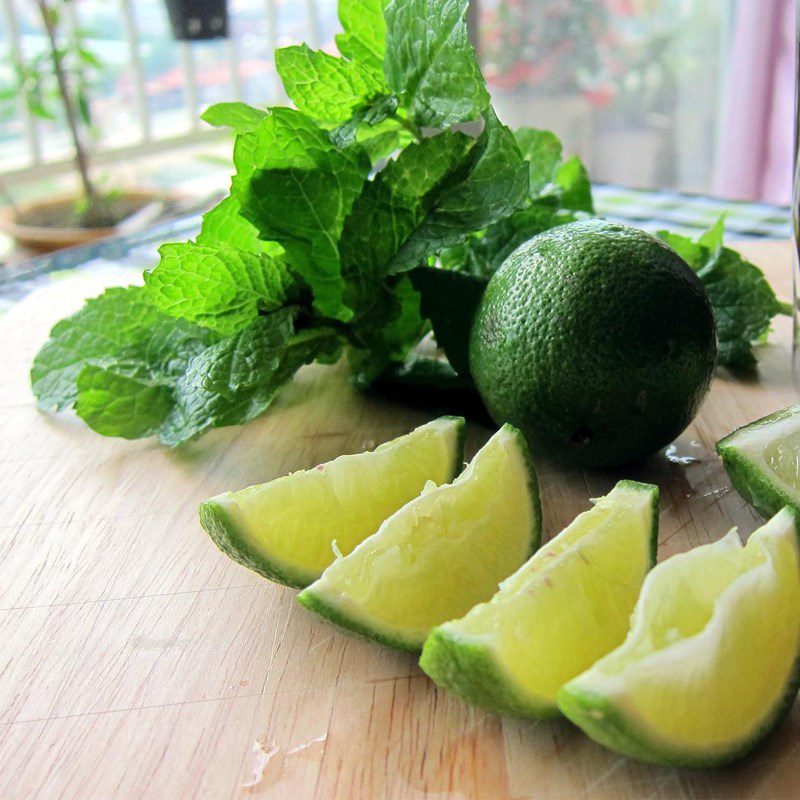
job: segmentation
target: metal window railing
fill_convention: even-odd
[[[141,0],[94,0],[94,2],[71,3],[67,24],[93,29],[92,12],[117,7],[121,37],[119,43],[125,58],[120,71],[129,75],[130,103],[126,110],[134,119],[124,142],[100,141],[93,144],[93,161],[102,165],[224,134],[205,125],[199,118],[204,103],[195,44],[169,40],[177,67],[181,75],[184,114],[174,113],[174,124],[156,125],[155,100],[145,62],[146,33],[143,29]],[[304,0],[303,4],[278,0],[231,0],[231,37],[212,44],[219,56],[217,67],[226,62],[228,75],[227,85],[216,87],[221,100],[245,100],[247,80],[254,81],[252,65],[243,58],[243,39],[238,24],[244,11],[251,31],[255,21],[263,32],[263,56],[257,63],[267,66],[275,49],[283,44],[303,40],[314,46],[324,46],[332,36],[332,24],[323,29],[321,9],[335,10],[335,0]],[[20,95],[14,120],[0,121],[0,133],[4,142],[14,139],[13,157],[0,158],[0,172],[7,178],[35,178],[71,169],[71,154],[49,155],[43,145],[54,129],[33,116]],[[36,16],[18,5],[18,0],[0,0],[0,55],[5,49],[5,67],[24,62],[30,55],[20,24]],[[272,74],[266,74],[258,85],[263,87],[263,96],[249,98],[264,104],[286,100]],[[287,32],[280,29],[279,13],[287,8],[295,15],[294,23]],[[152,13],[160,13],[159,25],[166,26],[166,13],[161,0],[150,0]],[[104,98],[109,103],[124,103],[122,97]],[[329,13],[328,22],[335,18]]]

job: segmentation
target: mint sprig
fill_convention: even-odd
[[[191,358],[219,339],[213,331],[159,312],[143,287],[110,288],[100,296],[90,300],[74,315],[56,324],[48,340],[36,356],[31,373],[32,387],[41,407],[62,409],[74,404],[79,396],[78,377],[85,366],[90,365],[112,369],[117,373],[168,386],[178,380]]]
[[[753,369],[757,362],[752,346],[768,334],[772,318],[782,311],[782,306],[760,269],[733,250],[723,246],[724,214],[714,226],[696,241],[667,231],[660,231],[658,235],[677,252],[691,266],[705,286],[714,309],[717,331],[719,364],[738,369]]]
[[[129,438],[156,435],[167,445],[181,444],[211,428],[242,423],[264,412],[301,365],[315,361],[329,365],[345,352],[355,383],[463,395],[470,392],[468,345],[472,318],[486,281],[515,247],[541,231],[594,213],[589,179],[579,159],[563,157],[560,141],[551,132],[527,128],[512,133],[495,115],[466,28],[467,0],[340,0],[339,57],[301,45],[278,50],[275,65],[295,108],[258,109],[243,103],[218,103],[203,112],[206,122],[233,130],[235,171],[230,195],[205,215],[195,241],[164,245],[143,286],[109,290],[55,327],[31,369],[33,390],[43,408],[72,408],[98,433]],[[665,235],[704,280],[716,308],[722,363],[751,364],[750,342],[764,334],[777,302],[757,269],[721,244],[721,225],[696,243]],[[432,331],[450,362],[421,354],[418,344]]]
[[[164,444],[175,445],[189,440],[210,428],[242,423],[264,412],[280,389],[302,365],[333,352],[340,342],[336,331],[323,327],[298,332],[295,325],[296,309],[288,307],[260,316],[230,337],[158,311],[146,287],[110,289],[54,328],[51,337],[36,357],[32,371],[32,386],[42,408],[73,407],[89,426],[103,435],[136,438],[156,434]]]

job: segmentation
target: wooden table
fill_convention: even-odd
[[[222,556],[197,525],[196,506],[209,495],[263,481],[393,437],[424,421],[423,413],[356,395],[338,368],[308,367],[265,417],[242,428],[215,431],[178,453],[146,441],[128,443],[96,436],[69,415],[49,416],[36,412],[28,385],[28,365],[52,323],[99,289],[97,281],[78,278],[57,283],[26,299],[0,321],[2,437],[0,447],[0,797],[5,798],[358,798],[800,798],[800,703],[775,736],[744,763],[719,771],[681,771],[642,765],[604,750],[568,724],[512,721],[479,711],[433,688],[410,655],[346,637],[302,610],[288,589],[271,584]],[[699,460],[681,465],[660,454],[641,467],[605,475],[540,466],[546,531],[551,536],[622,476],[657,482],[662,490],[660,558],[716,538],[736,524],[747,535],[759,520],[731,488],[713,449],[715,440],[735,427],[797,400],[790,373],[790,322],[781,317],[769,345],[760,348],[760,378],[751,382],[720,373],[697,421],[675,444],[675,453]],[[784,244],[753,244],[741,249],[764,267],[782,299],[790,296],[790,251]],[[473,426],[468,441],[470,456],[490,432]]]

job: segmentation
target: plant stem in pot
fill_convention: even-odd
[[[83,130],[78,119],[76,108],[57,39],[58,12],[48,4],[47,0],[36,0],[43,22],[48,40],[50,55],[65,113],[67,123],[75,152],[75,161],[86,202],[86,206],[81,215],[83,224],[87,227],[97,227],[112,226],[116,221],[111,213],[107,199],[98,192],[91,179],[88,152],[83,135]]]

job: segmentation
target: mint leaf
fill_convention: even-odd
[[[558,199],[560,207],[568,210],[594,213],[590,181],[585,167],[580,159],[574,156],[565,161],[561,160],[563,146],[555,134],[550,131],[522,127],[516,130],[514,135],[524,158],[528,162],[530,173],[530,197],[532,201],[545,197],[554,196]]]
[[[471,232],[485,227],[510,214],[524,203],[528,193],[528,167],[522,158],[511,131],[500,123],[491,108],[486,116],[484,130],[475,141],[464,161],[433,189],[424,202],[424,217],[412,234],[405,240],[388,268],[390,273],[406,270],[422,264],[430,254],[463,241]]]
[[[358,309],[357,317],[363,316],[368,306],[376,301],[385,277],[386,265],[395,254],[406,237],[413,229],[417,219],[417,207],[414,199],[402,194],[394,194],[390,185],[380,172],[376,179],[366,183],[363,192],[354,205],[352,212],[344,222],[340,245],[341,273],[345,282],[344,299],[349,308]]]
[[[561,206],[566,209],[594,213],[593,201],[591,191],[591,184],[585,167],[579,158],[573,156],[558,167],[554,176],[554,183],[560,190],[560,196]]]
[[[387,26],[384,70],[390,90],[398,96],[408,112],[411,122],[418,127],[442,128],[464,121],[477,119],[488,107],[490,98],[478,65],[476,55],[469,41],[466,23],[468,0],[389,0],[384,11]]]
[[[56,327],[49,343],[41,350],[34,368],[34,389],[44,405],[74,404],[77,412],[97,433],[133,439],[157,433],[162,442],[175,446],[209,428],[241,423],[263,412],[281,386],[305,363],[333,352],[339,344],[339,335],[327,327],[294,333],[294,309],[283,309],[261,317],[236,334],[223,339],[152,309],[142,286],[108,291]],[[198,336],[190,338],[187,332],[194,330]]]
[[[529,194],[534,197],[541,193],[553,180],[557,168],[561,162],[562,146],[557,136],[549,130],[545,130],[524,127],[514,130],[514,136],[523,158],[528,162],[529,170]]]
[[[409,272],[412,285],[420,293],[422,312],[431,321],[436,342],[444,351],[450,364],[460,377],[469,377],[469,342],[473,319],[488,281],[469,274],[428,267],[420,267]]]
[[[287,312],[278,312],[258,320],[249,327],[209,348],[192,361],[176,387],[173,409],[158,430],[161,443],[174,446],[194,438],[207,429],[243,423],[263,413],[271,403],[278,391],[300,367],[336,347],[339,338],[332,331],[319,329],[291,336],[291,315]]]
[[[407,203],[422,207],[426,205],[425,198],[440,185],[460,166],[466,163],[465,160],[477,141],[463,133],[455,131],[446,131],[411,144],[377,176],[376,180],[386,185],[394,196],[407,198]]]
[[[656,235],[668,244],[695,271],[707,260],[711,252],[708,248],[696,242],[687,237],[664,230],[659,230]]]
[[[377,75],[383,76],[383,66],[386,38],[386,23],[384,19],[382,0],[339,0],[338,13],[344,32],[336,35],[335,40],[340,53],[347,58],[357,61]]]
[[[78,400],[77,377],[87,364],[102,367],[115,367],[118,374],[172,384],[183,372],[190,359],[218,338],[212,331],[173,318],[159,311],[151,301],[145,287],[114,288],[91,300],[78,312],[54,326],[49,339],[36,356],[31,373],[32,388],[41,408],[63,409]]]
[[[733,250],[722,245],[722,231],[725,220],[721,219],[696,242],[686,237],[660,230],[658,235],[680,255],[696,273],[706,288],[715,314],[718,345],[718,364],[743,369],[752,369],[757,363],[751,345],[767,335],[772,317],[781,311],[781,306],[760,269]]]
[[[724,226],[726,214],[722,213],[712,227],[701,235],[698,240],[698,245],[709,248],[712,250],[720,250],[723,246]]]
[[[356,108],[375,96],[386,92],[386,86],[382,78],[356,60],[351,61],[333,56],[319,50],[313,50],[305,45],[284,47],[275,52],[275,64],[287,94],[299,110],[324,126],[331,127],[346,122]]]
[[[325,132],[299,111],[277,107],[254,131],[237,137],[234,156],[237,172],[233,179],[233,189],[241,205],[241,214],[256,227],[261,238],[277,241],[285,250],[293,270],[304,278],[313,292],[315,307],[326,316],[347,320],[353,315],[343,304],[338,245],[344,222],[361,190],[370,168],[369,159],[360,147],[340,151],[334,146]]]
[[[410,349],[417,344],[420,339],[427,331],[428,327],[422,314],[421,303],[421,298],[408,276],[403,276],[392,286],[393,294],[397,301],[399,309],[397,314],[386,322],[381,331],[381,341],[386,350],[390,360],[401,361],[405,358]]]
[[[161,259],[154,271],[146,275],[146,285],[155,306],[164,312],[210,328],[224,335],[232,334],[254,321],[262,312],[274,311],[285,304],[292,289],[292,281],[287,269],[280,259],[273,259],[263,254],[251,253],[222,244],[211,246],[189,243],[163,245],[159,250]]]
[[[264,378],[273,374],[277,369],[290,338],[294,331],[294,310],[284,309],[259,318],[236,336],[225,339],[206,351],[192,362],[190,370],[203,372],[202,389],[233,398],[237,393],[265,384]]]
[[[239,201],[234,195],[230,195],[202,216],[201,230],[195,241],[198,244],[213,246],[217,244],[223,244],[251,252],[264,252],[274,257],[280,255],[285,251],[278,243],[261,240],[255,227],[241,215]]]
[[[255,108],[242,102],[222,102],[210,106],[201,114],[201,118],[207,123],[216,127],[230,127],[237,133],[247,132],[258,126],[267,114],[264,110]]]
[[[88,426],[102,435],[133,439],[149,436],[156,432],[169,413],[172,405],[172,392],[166,385],[120,374],[111,368],[87,365],[79,373],[76,385],[78,394],[75,410]]]
[[[771,318],[780,312],[780,306],[774,293],[759,269],[731,249],[723,248],[720,252],[696,271],[705,286],[714,309],[717,326],[718,348],[718,362],[723,365],[749,369],[757,364],[751,344],[769,333]]]

